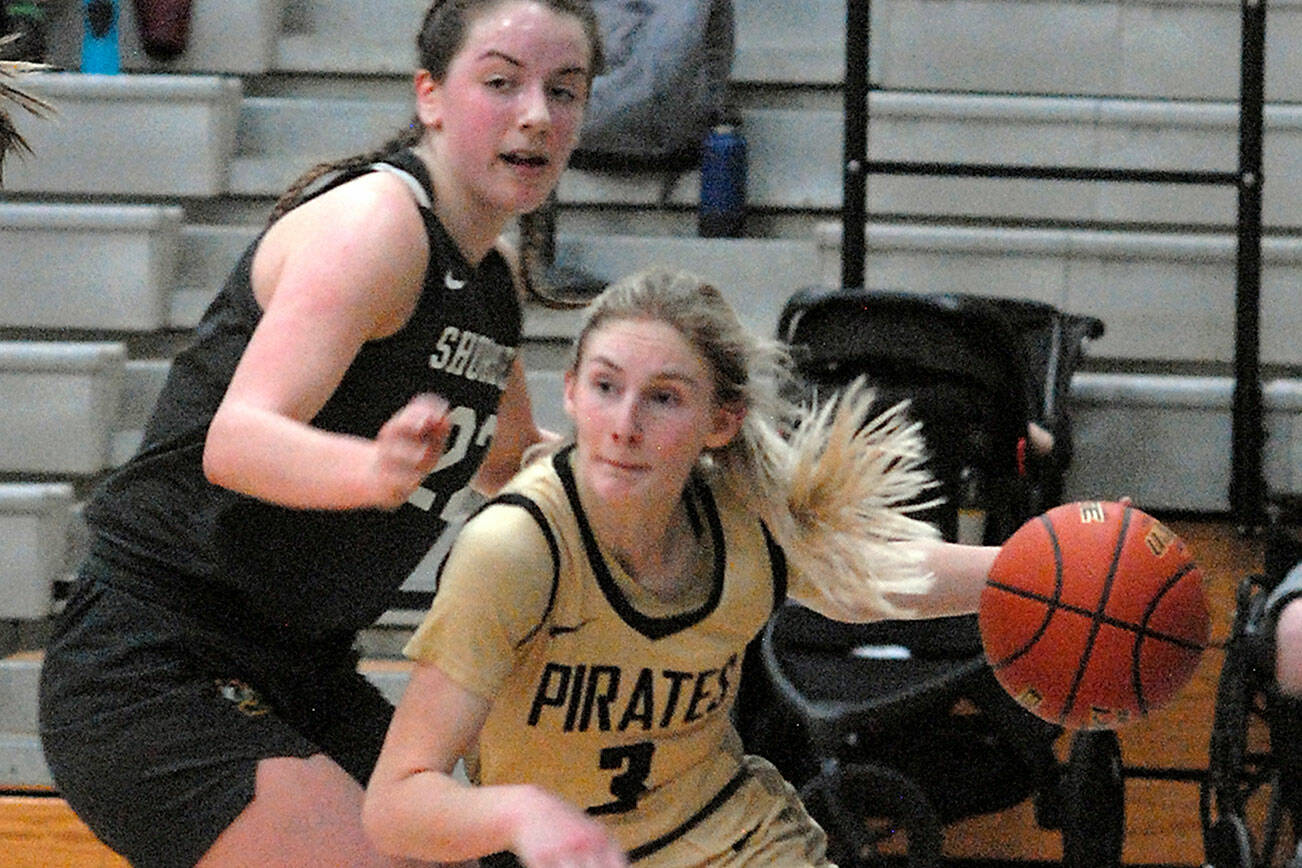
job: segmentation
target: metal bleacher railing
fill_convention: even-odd
[[[1262,470],[1264,438],[1259,334],[1260,321],[1266,0],[1241,0],[1238,165],[1234,170],[1169,169],[957,163],[868,159],[869,95],[875,88],[869,77],[870,35],[870,0],[847,0],[844,99],[843,225],[858,230],[844,232],[842,255],[842,287],[863,287],[865,283],[867,180],[869,174],[924,175],[1224,186],[1237,187],[1234,376],[1231,428],[1233,448],[1229,497],[1235,521],[1242,528],[1259,529],[1265,521],[1268,496]]]

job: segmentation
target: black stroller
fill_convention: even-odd
[[[946,824],[964,817],[1006,809],[1034,795],[1037,823],[1063,832],[1064,865],[1085,868],[1119,865],[1124,827],[1124,796],[1119,745],[1114,732],[1080,732],[1073,737],[1068,762],[1060,764],[1053,745],[1063,730],[1022,710],[998,685],[982,653],[975,616],[853,625],[831,621],[794,603],[780,608],[752,650],[737,719],[749,750],[771,759],[800,790],[811,812],[828,830],[833,859],[844,868],[878,864],[937,865]],[[977,541],[999,542],[1026,520],[1056,502],[1069,453],[1070,432],[1061,404],[1085,341],[1103,333],[1099,320],[1061,313],[1050,305],[1018,300],[841,289],[801,291],[788,301],[778,335],[793,347],[799,372],[813,393],[839,388],[864,373],[877,390],[880,409],[906,397],[922,426],[943,503],[924,513],[951,540],[958,538],[961,513],[984,513],[984,528]],[[1053,434],[1053,447],[1038,453],[1028,444],[1028,421]]]
[[[1265,868],[1271,866],[1302,868],[1302,726],[1302,703],[1279,694],[1274,678],[1274,615],[1267,607],[1271,591],[1288,576],[1291,582],[1302,579],[1302,497],[1272,503],[1266,539],[1264,573],[1247,576],[1238,585],[1235,612],[1219,678],[1209,751],[1209,769],[1199,796],[1206,862],[1210,868]]]

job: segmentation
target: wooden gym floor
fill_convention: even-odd
[[[1203,571],[1212,612],[1213,643],[1191,683],[1174,703],[1141,723],[1120,731],[1124,764],[1127,768],[1126,795],[1127,824],[1123,857],[1125,865],[1152,868],[1196,868],[1202,864],[1202,842],[1198,806],[1199,788],[1196,776],[1206,770],[1208,744],[1221,652],[1215,645],[1225,639],[1232,619],[1235,589],[1241,577],[1262,569],[1261,539],[1240,535],[1229,522],[1208,519],[1158,516],[1188,541]],[[127,864],[100,846],[59,799],[38,794],[0,796],[0,864],[13,868],[121,868]],[[1035,825],[1030,800],[1009,810],[956,823],[946,828],[946,858],[950,868],[1019,868],[1053,865],[1061,858],[1060,837]]]

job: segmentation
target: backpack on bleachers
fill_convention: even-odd
[[[722,115],[733,58],[735,29],[732,0],[593,0],[601,26],[606,55],[606,69],[594,82],[579,143],[571,161],[575,167],[620,169],[693,166],[699,161],[701,144],[707,130]]]

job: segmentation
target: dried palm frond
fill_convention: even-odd
[[[3,164],[6,156],[11,153],[32,153],[30,146],[18,131],[8,110],[10,103],[39,118],[54,113],[54,108],[49,103],[23,90],[11,82],[23,74],[49,68],[46,64],[18,61],[0,60],[0,184],[3,184]],[[18,33],[0,37],[0,47],[18,39]]]

